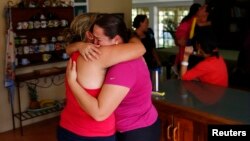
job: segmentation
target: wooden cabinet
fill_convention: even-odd
[[[153,99],[153,102],[158,112],[159,116],[161,120],[161,140],[159,141],[207,141],[208,128],[208,124],[235,124],[235,122],[226,119],[215,117],[213,117],[204,113],[200,113],[191,109],[175,105],[164,101],[158,100]]]
[[[171,113],[165,112],[159,112],[159,116],[162,122],[162,132],[161,141],[193,141],[194,139],[194,123],[193,121],[176,115]]]
[[[160,118],[162,122],[162,132],[161,141],[193,141],[193,121],[180,117],[173,115],[167,115],[167,113],[161,113],[160,116]]]
[[[69,27],[69,25],[73,19],[74,15],[73,11],[73,7],[40,7],[36,8],[11,8],[11,18],[13,30],[16,33],[15,40],[16,68],[43,64],[48,63],[52,63],[66,60],[65,56],[62,54],[65,53],[65,47],[66,45],[63,39],[62,33],[65,28]]]

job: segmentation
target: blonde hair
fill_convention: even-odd
[[[69,28],[65,30],[64,37],[65,41],[69,43],[75,42],[78,41],[84,41],[85,39],[85,33],[90,30],[91,27],[94,22],[100,14],[98,13],[84,13],[75,17],[71,23]]]

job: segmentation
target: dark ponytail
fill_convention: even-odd
[[[201,30],[197,35],[197,43],[200,44],[201,49],[207,54],[211,54],[209,55],[214,56],[219,57],[218,44],[218,42],[216,36],[212,30]]]

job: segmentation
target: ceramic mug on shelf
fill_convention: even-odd
[[[60,36],[57,37],[58,42],[59,41],[63,41],[64,39],[64,37],[60,35]]]
[[[50,44],[45,44],[45,51],[48,51],[46,52],[50,51]]]
[[[29,53],[32,54],[34,53],[35,46],[34,45],[30,45],[32,46],[29,46]]]
[[[51,59],[52,55],[50,54],[43,54],[42,56],[42,60],[45,62],[49,61]]]
[[[35,38],[32,38],[31,43],[33,44],[37,44],[38,42],[39,41]]]
[[[18,22],[17,25],[17,30],[21,30],[22,28],[22,22]]]
[[[34,24],[33,21],[29,21],[28,24],[28,29],[33,29],[34,28]]]
[[[23,53],[23,47],[18,47],[17,49],[17,53],[18,55],[22,55]]]
[[[41,37],[41,43],[43,43],[43,44],[48,42],[48,41],[47,37]]]
[[[34,28],[39,29],[41,25],[40,21],[34,21]]]
[[[58,39],[54,36],[52,37],[51,38],[51,42],[56,42],[57,40]]]
[[[20,44],[25,45],[29,42],[28,41],[26,38],[22,38],[20,41]]]
[[[15,39],[15,43],[16,45],[20,45],[21,44],[20,41],[21,41],[19,37],[16,37]]]
[[[49,46],[50,51],[54,51],[55,49],[55,47],[53,43],[50,43]]]
[[[48,27],[51,28],[54,26],[53,20],[49,20],[47,24]]]
[[[39,49],[39,45],[35,45],[34,48],[34,53],[40,53]]]
[[[40,16],[40,20],[45,20],[46,18],[44,14],[41,14]]]
[[[58,27],[60,24],[61,23],[57,20],[54,20],[53,23],[54,27]]]
[[[47,26],[47,21],[43,20],[42,22],[41,20],[41,28],[46,28]]]
[[[68,53],[63,53],[62,55],[62,59],[66,60],[67,59],[70,57],[66,54]]]
[[[22,23],[22,29],[28,29],[28,24],[29,26],[28,21],[27,23],[26,21]]]
[[[40,44],[39,47],[39,52],[45,52],[46,46],[44,44]]]
[[[64,19],[63,19],[59,22],[61,22],[61,26],[64,27],[66,27],[68,25],[68,21]]]
[[[26,58],[22,58],[21,60],[21,64],[23,65],[27,65],[31,62]]]
[[[24,54],[29,54],[30,50],[30,47],[28,46],[24,46],[23,49]]]

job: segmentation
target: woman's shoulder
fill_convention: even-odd
[[[225,61],[223,57],[222,56],[216,57],[218,56],[211,56],[213,57],[208,57],[199,63],[201,65],[211,66],[215,66],[215,64],[225,64]]]

